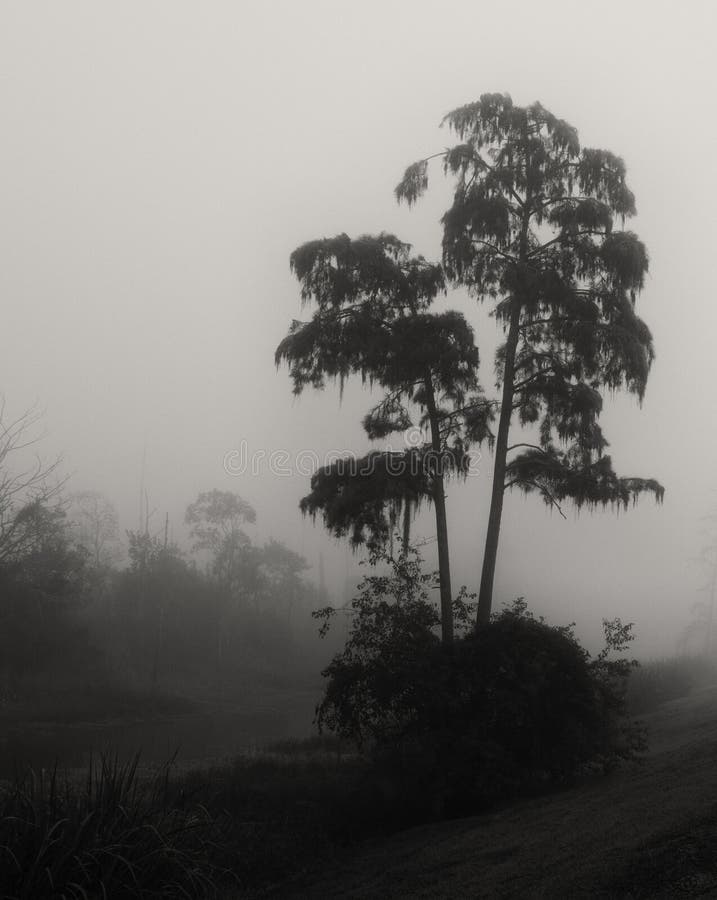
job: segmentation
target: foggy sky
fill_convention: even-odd
[[[535,611],[593,632],[603,615],[637,620],[641,647],[670,653],[704,578],[690,559],[701,549],[701,517],[717,508],[715,385],[712,191],[717,134],[714,101],[717,8],[711,3],[515,3],[498,10],[486,2],[271,2],[4,2],[0,3],[1,229],[0,389],[15,412],[38,402],[45,411],[44,454],[63,453],[72,488],[103,490],[119,508],[124,528],[136,528],[142,464],[157,529],[168,511],[174,535],[183,537],[183,510],[201,489],[233,489],[255,505],[259,516],[252,537],[281,539],[316,563],[323,546],[332,586],[359,570],[343,545],[301,518],[297,505],[309,478],[225,473],[224,455],[244,443],[250,452],[365,450],[360,421],[372,400],[350,384],[341,403],[334,388],[293,399],[287,371],[274,369],[273,350],[302,310],[287,260],[294,247],[315,237],[392,231],[430,258],[438,259],[445,192],[434,169],[434,191],[412,211],[396,205],[391,192],[408,164],[451,143],[438,126],[444,114],[488,91],[509,92],[517,104],[538,101],[577,128],[583,145],[604,147],[625,158],[639,213],[629,224],[647,245],[652,265],[637,311],[653,330],[657,356],[642,409],[630,398],[608,403],[603,422],[618,472],[657,477],[668,489],[662,509],[649,500],[623,514],[552,515],[537,498],[508,497],[496,581],[496,605],[524,594]],[[448,492],[454,583],[477,587],[488,502],[490,460],[486,455],[479,474]],[[495,324],[460,293],[445,301],[470,315],[482,352],[484,384],[491,388]],[[416,531],[430,539],[432,519],[423,515]]]

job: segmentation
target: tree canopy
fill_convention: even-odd
[[[436,513],[444,636],[450,640],[452,617],[444,486],[444,475],[465,473],[470,443],[490,439],[491,406],[484,399],[477,377],[479,357],[472,328],[458,311],[434,312],[429,307],[446,286],[442,268],[410,253],[411,246],[386,233],[351,240],[346,234],[305,244],[291,255],[291,266],[300,281],[302,299],[316,308],[308,322],[295,321],[276,351],[276,363],[288,363],[296,394],[308,386],[323,388],[327,378],[338,380],[341,386],[351,374],[384,389],[384,398],[363,418],[364,429],[371,440],[380,440],[414,426],[427,432],[420,445],[372,452],[360,459],[344,458],[320,470],[312,477],[311,492],[301,501],[301,510],[314,516],[320,511],[327,527],[339,536],[349,535],[354,546],[367,539],[378,544],[389,539],[401,511],[406,518],[425,499],[434,504]],[[409,531],[404,527],[404,546]]]
[[[504,492],[506,488],[538,493],[551,506],[569,498],[579,506],[627,505],[646,492],[661,500],[665,489],[654,478],[618,477],[606,452],[608,443],[599,424],[603,390],[626,390],[642,400],[654,354],[651,332],[634,311],[648,267],[648,253],[636,234],[624,228],[625,220],[635,214],[635,198],[626,183],[625,163],[611,152],[581,147],[576,130],[537,103],[520,108],[505,94],[483,94],[479,100],[450,112],[443,120],[460,141],[440,155],[444,171],[454,182],[453,202],[443,216],[442,266],[450,283],[466,287],[479,301],[487,301],[506,338],[496,353],[496,371],[501,392],[499,425],[496,437],[494,479],[479,602],[479,621],[489,618]],[[410,165],[395,192],[399,200],[414,204],[429,187],[429,159]],[[538,434],[534,441],[509,444],[509,431],[514,413],[520,426],[532,426]]]

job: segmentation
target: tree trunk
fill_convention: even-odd
[[[434,496],[434,502],[436,518],[439,569],[441,608],[442,642],[449,645],[453,640],[453,614],[449,559],[448,536],[443,476],[441,472],[435,477]]]
[[[410,543],[411,517],[411,499],[406,498],[404,502],[403,534],[402,555],[407,555]]]
[[[505,486],[505,475],[509,432],[513,406],[515,358],[519,334],[521,305],[516,302],[511,315],[506,347],[500,417],[495,447],[494,468],[490,508],[477,610],[477,626],[486,625],[490,620],[494,579],[501,523]]]
[[[521,314],[526,290],[524,284],[525,268],[529,263],[528,255],[529,245],[528,237],[531,217],[532,193],[529,185],[522,208],[522,222],[519,240],[517,290],[513,297],[506,343],[500,416],[495,448],[494,470],[488,526],[485,545],[477,612],[477,627],[489,624],[491,614],[494,579],[503,507],[509,432],[513,410],[514,390],[515,360],[520,331]],[[526,169],[530,170],[530,157],[528,153]],[[527,130],[524,138],[528,141]]]
[[[159,615],[157,627],[155,635],[155,641],[151,679],[152,688],[156,690],[158,683],[160,657],[162,649],[164,629],[164,604],[160,604]]]
[[[440,426],[433,388],[432,379],[428,376],[425,383],[426,389],[426,401],[431,431],[431,441],[433,461],[432,473],[433,485],[433,499],[436,521],[440,589],[442,642],[449,645],[453,640],[453,613],[446,509],[445,500],[442,449],[440,433]]]

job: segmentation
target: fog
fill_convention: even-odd
[[[440,258],[440,218],[447,194],[440,187],[413,210],[396,204],[392,191],[409,162],[443,149],[451,138],[437,126],[448,111],[489,91],[509,92],[520,105],[538,101],[578,129],[582,145],[604,147],[625,158],[639,213],[630,225],[648,246],[651,272],[637,309],[653,331],[657,355],[643,405],[623,396],[609,400],[602,419],[618,472],[657,477],[668,489],[662,507],[647,498],[628,511],[556,515],[535,498],[507,497],[496,580],[496,606],[520,596],[553,622],[575,622],[590,644],[604,616],[635,620],[640,655],[672,653],[705,577],[693,559],[704,545],[703,517],[716,510],[717,482],[712,476],[716,425],[711,197],[717,130],[714,114],[716,8],[710,2],[669,3],[533,4],[366,2],[189,3],[3,3],[0,9],[2,143],[0,390],[16,414],[36,403],[44,412],[43,456],[61,454],[71,490],[100,490],[119,508],[122,528],[137,529],[142,485],[146,488],[157,532],[168,514],[172,537],[185,543],[184,509],[200,492],[215,488],[237,492],[258,510],[251,539],[277,538],[308,559],[315,581],[323,553],[328,589],[339,602],[360,571],[357,556],[299,513],[298,500],[308,491],[307,459],[369,446],[359,424],[372,399],[357,383],[293,397],[288,373],[275,368],[273,351],[301,310],[298,285],[289,270],[289,255],[300,243],[316,237],[391,231],[431,259]],[[478,473],[448,489],[448,511],[455,584],[478,585],[489,498],[490,458],[486,451]],[[452,292],[444,304],[465,311],[476,329],[485,386],[492,388],[496,324],[467,296]],[[415,527],[430,563],[435,525],[425,512]],[[231,473],[239,451],[254,465]]]

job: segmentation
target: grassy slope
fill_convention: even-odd
[[[342,860],[312,883],[280,890],[280,897],[333,898],[474,898],[673,897],[717,896],[717,686],[666,704],[644,719],[649,728],[651,751],[643,763],[564,793],[516,804],[498,813],[413,829],[388,840],[367,845],[360,852]]]

